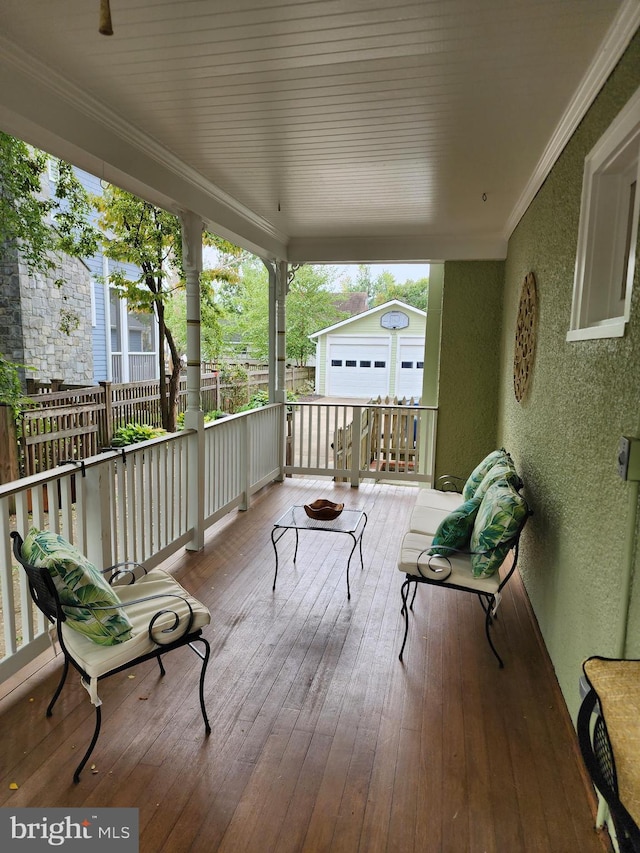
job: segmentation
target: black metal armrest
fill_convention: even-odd
[[[194,611],[188,599],[181,595],[174,593],[158,593],[151,595],[112,605],[96,605],[89,603],[78,605],[64,603],[59,605],[63,610],[61,618],[65,622],[65,610],[74,609],[92,612],[99,611],[111,611],[122,608],[126,614],[127,609],[155,600],[161,599],[167,601],[167,607],[161,607],[151,616],[147,627],[147,631],[150,638],[156,645],[170,645],[190,633],[194,618]],[[169,617],[169,624],[159,625],[160,620],[165,616]],[[180,613],[177,602],[182,602],[184,607]],[[170,607],[168,600],[172,599]]]
[[[450,491],[458,493],[462,493],[463,487],[467,479],[453,475],[446,474],[437,478],[437,489],[443,491]]]
[[[142,564],[133,561],[123,561],[107,568],[101,570],[101,574],[105,575],[110,585],[131,585],[148,573],[146,569]]]

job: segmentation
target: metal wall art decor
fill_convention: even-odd
[[[525,277],[521,291],[516,325],[513,374],[514,378],[514,391],[517,402],[521,402],[525,395],[531,375],[535,350],[537,318],[537,293],[535,275],[531,272]]]

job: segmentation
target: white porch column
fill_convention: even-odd
[[[269,403],[275,402],[276,378],[276,351],[277,329],[276,323],[277,319],[276,304],[276,267],[274,263],[266,261],[262,259],[268,273],[268,331],[269,335],[268,354],[268,366],[269,372],[268,387]]]
[[[288,286],[288,265],[286,261],[277,261],[269,270],[269,341],[270,401],[282,404],[282,415],[280,421],[281,428],[279,460],[280,472],[278,481],[284,480],[284,466],[287,462],[287,444],[289,440],[290,427],[289,418],[293,416],[288,414],[286,403],[286,384],[285,380],[286,362],[286,314],[285,303]]]
[[[430,264],[426,328],[422,396],[422,405],[438,407],[440,352],[444,279],[444,264]],[[429,470],[435,475],[435,464],[437,429],[437,413],[422,413],[421,418],[419,457],[419,470],[421,474]]]
[[[276,299],[276,377],[275,402],[286,402],[286,384],[285,380],[286,362],[286,314],[285,303],[288,286],[288,265],[286,261],[278,261],[276,267],[275,295]]]
[[[187,409],[185,413],[185,428],[195,430],[189,448],[188,472],[187,477],[188,523],[193,532],[193,538],[186,546],[188,550],[201,550],[204,546],[204,415],[201,408],[200,299],[200,274],[203,266],[202,251],[202,235],[204,224],[201,218],[189,211],[183,211],[180,216],[182,227],[183,264],[186,278],[187,366]]]

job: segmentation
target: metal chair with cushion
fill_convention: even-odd
[[[61,678],[45,714],[50,717],[66,680],[70,664],[80,673],[82,684],[87,689],[96,712],[95,729],[89,745],[73,776],[76,783],[97,742],[101,725],[101,701],[98,694],[98,681],[151,659],[157,658],[161,675],[165,675],[162,657],[175,649],[188,645],[202,660],[199,684],[200,706],[207,736],[211,732],[204,701],[204,680],[210,652],[209,642],[202,636],[202,629],[211,622],[209,610],[185,590],[175,578],[160,569],[145,570],[140,564],[125,563],[100,571],[69,543],[57,534],[32,529],[24,541],[19,533],[12,532],[14,556],[27,573],[32,600],[51,624],[50,632],[57,640],[65,659]]]
[[[596,656],[585,661],[583,668],[589,687],[578,712],[577,731],[582,757],[593,782],[609,809],[620,853],[640,853],[640,831],[636,822],[640,816],[640,661],[611,659]]]

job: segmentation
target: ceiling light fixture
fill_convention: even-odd
[[[110,6],[110,0],[100,0],[99,33],[103,35],[113,35],[113,31],[112,24]]]

